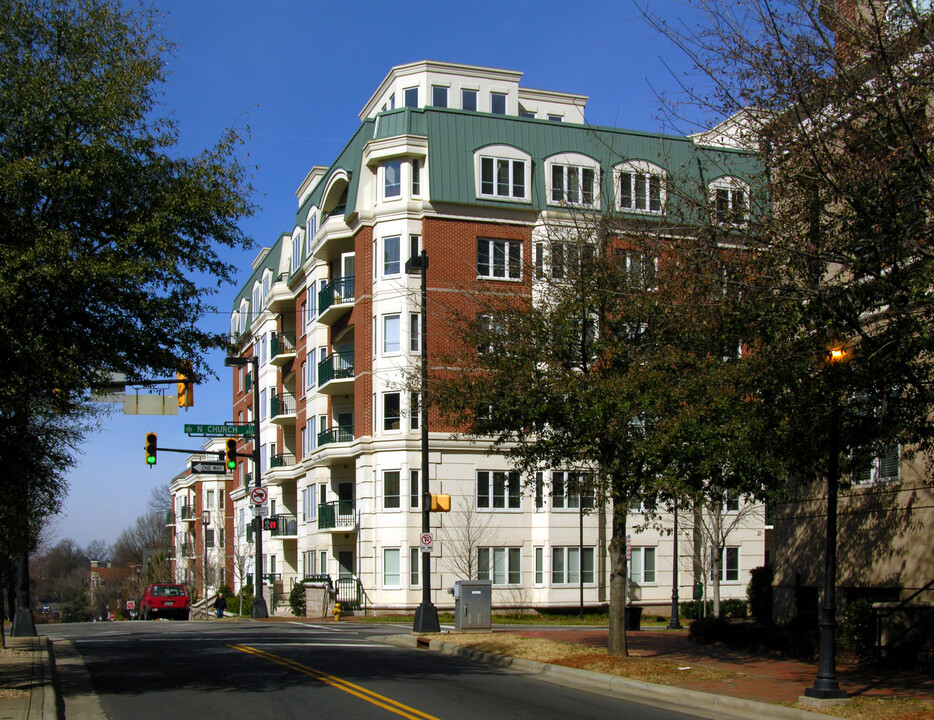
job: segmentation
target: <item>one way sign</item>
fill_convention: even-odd
[[[224,462],[198,461],[193,461],[191,464],[191,470],[192,474],[207,474],[224,475],[227,471]]]

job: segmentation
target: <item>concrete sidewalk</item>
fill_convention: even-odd
[[[54,662],[50,643],[45,636],[31,637],[6,637],[6,648],[0,655],[0,720],[54,720],[59,717],[54,678]]]

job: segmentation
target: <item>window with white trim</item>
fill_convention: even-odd
[[[599,205],[599,167],[596,162],[585,156],[577,154],[558,155],[546,161],[546,176],[549,180],[548,195],[550,204],[592,207]]]
[[[396,313],[383,316],[383,354],[396,354],[401,352],[400,325],[401,321],[400,314]]]
[[[533,549],[534,565],[534,571],[533,584],[536,586],[540,586],[544,585],[544,547],[539,546]]]
[[[383,430],[388,431],[401,429],[401,395],[399,392],[383,393]]]
[[[591,473],[555,471],[552,474],[552,509],[566,509],[579,510],[582,502],[584,509],[594,508],[593,482]]]
[[[627,278],[631,286],[652,290],[657,288],[658,280],[658,259],[656,255],[645,250],[616,248],[615,255],[618,263],[622,264],[625,270]]]
[[[717,223],[727,225],[742,225],[747,221],[749,206],[749,192],[748,185],[734,178],[724,177],[713,181],[710,185],[710,194],[713,220]]]
[[[401,271],[400,236],[391,236],[383,239],[383,276],[398,275]]]
[[[383,548],[383,586],[389,588],[394,588],[401,587],[400,548]]]
[[[409,313],[409,352],[415,354],[420,353],[421,348],[420,343],[420,313]]]
[[[312,243],[313,239],[317,231],[318,221],[317,211],[314,209],[310,210],[306,220],[306,254],[311,255]]]
[[[530,202],[531,166],[531,158],[529,154],[515,147],[506,145],[492,145],[483,148],[474,153],[475,190],[477,197],[486,198]]]
[[[401,197],[401,172],[402,162],[399,160],[391,160],[384,163],[382,167],[383,175],[383,199],[386,200],[396,199]]]
[[[520,280],[522,272],[522,242],[518,240],[509,240],[489,238],[477,238],[477,273],[480,278]]]
[[[420,585],[419,575],[421,560],[420,547],[410,547],[409,570],[409,587],[419,587]]]
[[[444,86],[432,85],[432,106],[442,108],[448,108],[448,87]]]
[[[490,581],[494,585],[521,585],[521,547],[503,547],[501,548],[477,548],[477,579]]]
[[[665,171],[654,164],[643,161],[631,161],[614,167],[617,209],[621,211],[629,211],[645,213],[661,213],[666,200]]]
[[[654,584],[656,581],[656,547],[633,547],[631,557],[628,564],[629,574],[630,581],[639,584]]]
[[[899,444],[895,443],[888,447],[884,453],[873,460],[870,466],[858,472],[856,482],[860,484],[879,482],[897,481],[900,477],[900,469],[901,461]]]
[[[290,269],[292,275],[300,269],[302,260],[302,252],[301,254],[302,241],[301,232],[295,234],[292,239]]]
[[[411,87],[403,90],[404,107],[418,108],[418,87]]]
[[[493,114],[505,115],[507,111],[507,94],[499,92],[491,92],[490,97],[491,106],[489,111]]]
[[[401,499],[400,490],[401,486],[400,477],[400,471],[395,470],[391,471],[383,471],[383,509],[397,510],[401,508]]]
[[[461,89],[461,106],[463,110],[473,111],[477,111],[477,105],[478,91],[474,89]]]
[[[739,582],[740,552],[739,547],[723,547],[722,551],[720,567],[720,582]],[[710,553],[714,552],[713,547]],[[711,563],[712,568],[714,563]]]
[[[410,402],[409,409],[409,430],[418,430],[420,427],[420,414],[421,410],[420,405],[420,395],[416,392],[409,392],[409,398]]]
[[[582,580],[584,584],[593,584],[595,579],[594,570],[594,548],[590,547],[558,547],[552,548],[552,561],[551,584],[556,585],[568,584],[579,585]]]
[[[410,470],[409,499],[409,503],[410,509],[418,509],[420,506],[420,495],[421,491],[419,479],[420,477],[420,470]]]
[[[518,472],[512,471],[477,471],[477,509],[519,509],[521,505],[521,495],[520,478]]]

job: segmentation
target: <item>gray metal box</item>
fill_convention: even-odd
[[[460,580],[455,582],[453,590],[455,601],[455,630],[491,629],[491,602],[492,590],[490,581],[466,580]]]

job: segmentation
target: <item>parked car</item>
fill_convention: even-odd
[[[181,584],[155,584],[148,586],[142,598],[140,611],[142,620],[149,620],[162,617],[171,619],[188,620],[190,615],[190,600],[185,586]]]

